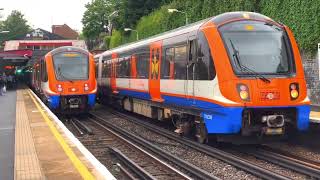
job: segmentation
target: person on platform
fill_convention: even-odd
[[[5,79],[4,81],[3,76],[0,75],[0,96],[3,96],[4,94],[3,90],[4,90],[5,83]]]

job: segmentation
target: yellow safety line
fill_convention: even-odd
[[[62,147],[64,151],[72,162],[73,164],[84,179],[88,180],[95,179],[94,177],[84,164],[83,164],[68,145],[62,136],[55,127],[51,120],[49,118],[42,110],[40,106],[36,100],[30,92],[30,90],[28,93],[34,102],[37,108],[42,115],[45,120],[51,131],[54,135],[57,140]]]

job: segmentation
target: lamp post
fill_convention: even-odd
[[[124,31],[132,31],[136,32],[136,40],[139,40],[139,35],[137,30],[134,30],[130,28],[124,28]]]
[[[112,34],[113,25],[112,24],[112,20],[113,18],[118,16],[118,11],[115,11],[111,13],[108,17],[108,26],[105,26],[108,28],[109,36],[113,35]]]
[[[175,9],[168,9],[169,14],[170,13],[174,13],[175,12],[185,14],[185,23],[187,26],[188,22],[188,17],[186,12]]]
[[[5,31],[0,31],[0,35],[1,34],[9,33],[10,31],[3,30]]]

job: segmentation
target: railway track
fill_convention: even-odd
[[[117,111],[110,109],[109,112],[116,116],[123,118],[127,120],[138,124],[148,129],[149,130],[167,138],[173,140],[182,144],[190,148],[194,149],[211,157],[218,159],[247,172],[264,179],[290,179],[289,177],[276,173],[255,164],[246,160],[219,149],[206,145],[197,143],[197,142],[182,137],[174,133],[167,130],[141,120],[134,117],[125,113],[121,113]],[[96,119],[104,119],[103,115],[96,113],[90,115]]]
[[[152,144],[135,135],[122,130],[104,120],[92,118],[90,118],[80,122],[92,130],[92,136],[82,136],[78,139],[99,159],[104,158],[105,153],[101,152],[104,149],[109,149],[114,156],[120,163],[119,168],[129,179],[133,178],[138,179],[220,179],[176,157],[172,156],[166,152],[156,147]],[[188,172],[189,176],[167,163],[168,161],[184,171]],[[147,152],[145,149],[151,151],[152,153]],[[161,159],[165,159],[165,161]]]
[[[291,169],[297,172],[308,175],[312,178],[320,179],[320,162],[315,161],[298,156],[276,149],[265,146],[257,146],[259,147],[251,148],[238,148],[238,151],[240,151],[256,157],[257,158],[273,163],[286,168]]]

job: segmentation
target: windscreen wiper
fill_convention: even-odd
[[[72,83],[74,82],[72,80],[68,80],[68,78],[67,78],[62,74],[60,66],[58,68],[58,75],[64,79],[65,80],[67,80]]]
[[[245,72],[250,73],[250,74],[256,76],[254,77],[258,78],[267,83],[270,83],[271,81],[262,75],[249,68],[241,63],[239,52],[235,47],[231,39],[229,39],[233,50],[233,57],[236,61],[237,65],[239,66],[241,71],[245,70]]]

